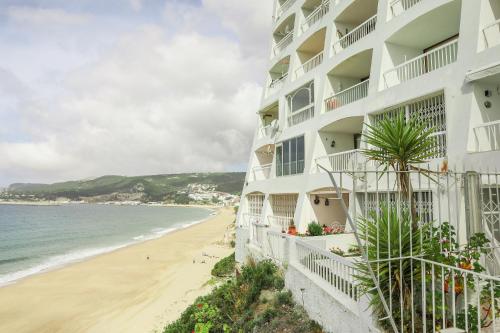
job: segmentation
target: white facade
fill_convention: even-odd
[[[494,174],[494,178],[481,176],[482,206],[498,213],[499,208],[497,173],[500,160],[500,0],[276,0],[270,60],[251,156],[238,219],[240,242],[250,242],[248,247],[238,244],[237,258],[242,261],[255,244],[259,245],[262,230],[284,231],[293,220],[299,231],[304,232],[311,221],[330,226],[341,226],[349,231],[347,217],[340,204],[343,199],[350,212],[360,209],[361,198],[355,198],[360,182],[349,176],[349,171],[377,170],[356,150],[364,145],[361,134],[368,123],[373,123],[383,115],[397,110],[427,122],[435,131],[435,158],[429,162],[429,168],[439,170],[448,169],[460,172],[474,171]],[[436,201],[440,195],[430,186],[417,188],[416,194],[421,216],[432,220],[437,217]],[[461,212],[455,222],[462,240],[469,234],[466,199],[460,199],[439,210],[447,213],[446,219],[452,221],[452,209]],[[347,234],[340,237],[322,239],[320,249],[327,250],[333,245],[345,249],[355,240]],[[335,178],[342,191],[342,200],[338,198],[327,173],[321,171],[318,165],[339,173]],[[374,182],[365,179],[365,207],[375,200]],[[495,245],[500,238],[500,219],[489,220]],[[451,193],[465,194],[463,187],[457,186]]]

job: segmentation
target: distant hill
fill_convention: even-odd
[[[129,177],[123,176],[105,176],[90,180],[72,181],[50,184],[31,184],[17,183],[9,186],[6,192],[16,195],[29,195],[37,198],[51,200],[62,197],[74,200],[89,198],[96,198],[94,201],[115,200],[165,201],[175,201],[185,191],[190,184],[205,184],[214,185],[217,191],[240,195],[242,189],[246,173],[240,172],[233,173],[203,173],[173,174]]]

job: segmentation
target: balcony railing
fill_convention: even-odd
[[[323,2],[317,7],[317,8],[306,17],[305,21],[301,26],[302,33],[306,31],[316,23],[322,19],[328,12],[330,7],[330,2],[331,1],[327,0]]]
[[[286,35],[275,45],[273,49],[274,55],[277,55],[289,45],[292,43],[294,34],[293,31],[291,31]]]
[[[425,53],[417,57],[403,63],[385,72],[384,77],[385,83],[387,87],[391,87],[418,77],[456,62],[457,58],[458,44],[458,39],[441,46],[427,53]]]
[[[477,152],[500,150],[500,120],[495,121],[483,124],[474,128],[475,150]]]
[[[270,124],[265,126],[260,129],[260,138],[272,138],[274,137],[276,133],[278,128],[277,127],[275,124]]]
[[[349,33],[344,36],[334,43],[333,48],[334,52],[337,53],[357,42],[375,30],[377,21],[377,16],[375,15],[364,22]]]
[[[320,249],[297,238],[295,242],[296,246],[296,259],[300,265],[330,285],[337,291],[348,296],[351,300],[356,301],[359,299],[359,292],[355,276],[358,275],[353,262],[327,251]]]
[[[361,162],[361,151],[357,149],[328,155],[319,157],[315,161],[316,165],[320,165],[327,168],[331,171],[352,171],[356,169],[358,165],[358,162]],[[317,171],[320,171],[319,167]]]
[[[338,93],[333,95],[325,100],[326,111],[331,111],[364,98],[368,95],[369,80],[365,80],[365,81],[350,87]]]
[[[395,0],[390,3],[390,5],[392,16],[392,17],[396,17],[417,4],[423,0]]]
[[[296,1],[297,0],[287,0],[286,2],[281,5],[277,12],[275,19],[275,21],[278,21],[285,13],[287,11],[291,8]]]
[[[260,215],[247,213],[245,215],[244,213],[241,220],[240,218],[240,227],[248,228],[253,223],[257,223],[260,221],[261,217]]]
[[[311,103],[311,104],[290,114],[288,117],[288,126],[291,127],[306,121],[314,117],[314,103]]]
[[[313,69],[322,64],[324,56],[324,55],[323,51],[322,51],[307,61],[299,68],[295,71],[296,78],[297,78],[312,70]]]
[[[279,78],[271,81],[270,85],[269,83],[268,95],[269,95],[273,94],[282,89],[283,86],[288,76],[288,73],[285,74]]]
[[[488,48],[500,44],[500,19],[490,24],[483,29],[483,34],[485,39],[486,47]]]
[[[282,230],[287,231],[293,219],[292,217],[278,216],[270,216],[272,215],[268,216],[269,225],[272,227]]]
[[[255,167],[252,169],[253,179],[255,181],[261,180],[265,180],[270,178],[271,172],[272,164],[265,164],[267,165],[263,165]]]
[[[261,248],[263,248],[265,244],[267,230],[269,226],[268,225],[262,224],[256,222],[252,222],[251,225],[251,239],[253,244]]]

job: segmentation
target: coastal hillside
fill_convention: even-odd
[[[192,202],[205,201],[215,201],[226,194],[238,197],[243,187],[245,173],[239,172],[232,173],[197,173],[138,176],[131,177],[110,175],[88,180],[72,181],[50,184],[38,184],[18,183],[10,185],[4,192],[0,194],[0,198],[7,199],[14,199],[53,200],[64,198],[71,200],[81,200],[91,202],[120,201],[159,202],[168,202],[184,204]]]

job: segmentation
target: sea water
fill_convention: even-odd
[[[57,206],[0,205],[0,286],[8,284],[24,277],[56,268],[74,262],[150,239],[156,238],[178,229],[184,228],[202,221],[214,212],[207,209],[198,208],[139,206],[79,204],[69,204]]]

